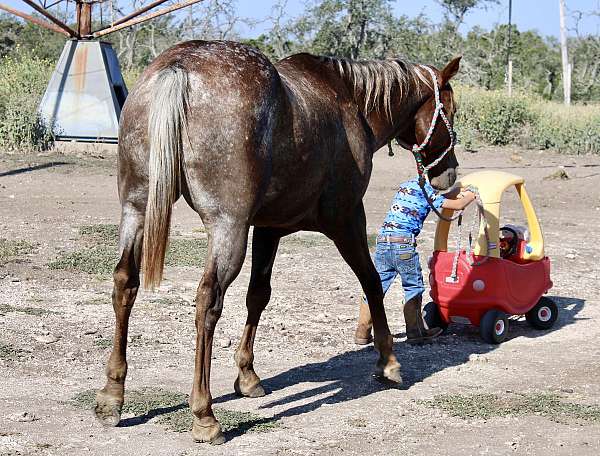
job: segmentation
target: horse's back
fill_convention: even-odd
[[[186,134],[183,139],[181,159],[185,174],[184,197],[199,211],[211,201],[220,201],[220,207],[231,211],[235,200],[242,212],[252,211],[267,186],[271,164],[272,138],[285,96],[278,73],[266,57],[254,48],[239,43],[220,41],[188,41],[175,46],[162,53],[146,70],[130,95],[122,113],[120,158],[123,163],[134,160],[145,163],[148,159],[148,125],[151,109],[161,110],[153,105],[153,100],[161,89],[159,82],[160,76],[173,70],[185,74]]]

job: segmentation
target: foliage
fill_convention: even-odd
[[[554,149],[562,152],[582,154],[587,153],[600,154],[600,106],[575,106],[569,107],[556,103],[540,103],[533,107],[535,118],[531,134],[532,145],[541,149]]]
[[[470,150],[478,144],[501,145],[517,143],[527,147],[543,149],[553,149],[563,152],[579,154],[587,153],[600,154],[600,105],[566,107],[559,103],[521,94],[508,98],[504,91],[488,91],[459,85],[455,90],[458,100],[459,107],[455,123],[460,143]]]
[[[258,37],[242,41],[259,49],[272,59],[277,60],[295,52],[307,52],[359,59],[400,57],[412,61],[444,66],[454,55],[463,54],[461,70],[455,79],[460,85],[461,101],[457,124],[462,143],[469,148],[481,143],[499,145],[516,142],[532,147],[549,148],[578,153],[599,152],[598,107],[561,108],[558,104],[543,101],[562,101],[562,76],[559,45],[555,38],[542,36],[538,32],[500,24],[488,30],[481,27],[464,30],[464,19],[471,11],[502,3],[497,0],[435,0],[444,13],[442,23],[435,23],[424,14],[412,18],[394,14],[391,0],[311,0],[297,18],[287,16],[287,0],[277,0],[267,20],[272,26]],[[64,44],[64,37],[6,15],[0,17],[0,149],[44,148],[52,137],[37,115],[37,107],[56,59]],[[149,22],[108,36],[119,57],[127,85],[131,89],[145,66],[167,47],[185,39],[239,39],[237,25],[250,22],[237,14],[235,0],[207,0],[182,13],[161,17]],[[600,99],[600,37],[596,35],[580,35],[576,26],[568,44],[573,66],[572,99],[582,105]],[[201,263],[206,249],[199,244],[187,253],[180,249],[174,262],[188,265]],[[510,31],[511,38],[510,56],[513,62],[513,79],[516,96],[508,100],[504,95]],[[116,0],[112,3],[119,15],[140,5],[140,0]],[[56,10],[63,22],[74,23],[74,18]]]
[[[48,60],[38,57],[31,51],[18,49],[13,53],[0,59],[0,148],[7,150],[22,149],[41,149],[46,147],[51,139],[51,134],[45,126],[37,110],[40,101],[53,69],[53,64]]]
[[[514,142],[518,137],[524,125],[530,122],[531,114],[528,109],[527,104],[524,97],[507,97],[505,93],[498,91],[487,91],[465,88],[458,90],[458,98],[459,108],[456,121],[458,134],[472,135],[476,134],[484,143],[494,145],[504,145]]]

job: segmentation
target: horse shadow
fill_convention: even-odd
[[[225,432],[227,439],[238,437],[260,424],[273,422],[285,417],[290,417],[312,412],[325,405],[332,405],[361,398],[391,388],[388,384],[382,383],[374,377],[369,375],[378,356],[372,345],[358,350],[342,353],[324,361],[301,365],[262,380],[262,385],[268,393],[276,392],[301,383],[320,383],[317,387],[286,395],[263,404],[257,408],[265,410],[288,405],[289,407],[269,417],[251,420]],[[480,337],[476,327],[451,324],[446,333],[430,345],[414,346],[404,343],[395,343],[395,353],[402,366],[403,385],[395,389],[407,390],[416,384],[441,371],[467,363],[473,355],[482,355],[493,351],[499,346],[485,343]],[[585,306],[585,300],[576,298],[557,296],[549,296],[559,307],[559,316],[553,327],[548,330],[538,330],[531,327],[523,319],[510,321],[508,340],[520,337],[534,338],[543,337],[553,331],[558,331],[584,318],[577,316]],[[119,426],[133,426],[145,423],[154,417],[188,408],[187,402],[151,410],[142,416],[124,419]],[[214,398],[213,403],[218,404],[237,398],[235,394],[227,394]],[[292,405],[299,401],[303,402],[298,405]]]
[[[389,388],[372,376],[367,376],[377,357],[375,350],[371,346],[359,350],[343,353],[324,361],[302,365],[263,380],[262,384],[267,392],[275,392],[302,383],[325,383],[310,389],[291,394],[261,405],[259,409],[269,409],[290,404],[290,407],[274,415],[273,419],[295,416],[311,412],[325,405],[331,405],[364,397]],[[409,389],[414,385],[443,370],[467,363],[473,355],[482,355],[493,351],[499,346],[486,343],[481,339],[477,327],[452,324],[445,335],[438,338],[432,345],[414,346],[404,343],[396,343],[394,349],[402,368],[403,385],[399,389]],[[584,299],[556,296],[549,296],[559,307],[559,317],[552,329],[546,330],[538,330],[531,327],[523,319],[510,321],[508,340],[520,337],[537,338],[575,323],[582,318],[577,316],[586,304]],[[216,399],[215,402],[222,402],[229,399],[231,394]],[[292,405],[301,400],[302,404]],[[316,398],[306,403],[311,398]]]

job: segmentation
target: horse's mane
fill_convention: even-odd
[[[412,97],[421,96],[421,86],[420,82],[431,88],[431,83],[416,64],[410,63],[400,59],[370,60],[359,61],[342,58],[326,57],[321,57],[322,61],[331,64],[341,77],[351,83],[355,98],[360,99],[361,95],[365,102],[362,107],[366,115],[374,109],[378,110],[383,106],[386,114],[391,118],[391,97],[393,87],[397,85],[401,101],[405,101]]]

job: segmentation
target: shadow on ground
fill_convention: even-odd
[[[72,163],[58,161],[60,162],[51,162],[43,164],[33,166],[29,166],[3,172],[0,172],[0,177],[10,176],[22,174],[44,169],[63,166],[72,165]]]
[[[311,382],[326,383],[312,389],[293,394],[266,404],[260,407],[265,409],[288,404],[326,394],[326,396],[307,403],[291,407],[275,415],[274,418],[294,416],[310,412],[325,404],[334,404],[356,399],[369,395],[386,388],[373,377],[368,378],[378,355],[371,346],[360,350],[343,353],[323,362],[312,363],[294,368],[262,381],[267,392],[277,391],[298,383]],[[395,343],[395,353],[402,366],[403,384],[401,389],[407,389],[440,371],[467,363],[472,354],[484,354],[494,351],[498,346],[485,343],[480,339],[478,329],[471,326],[450,325],[448,335],[440,337],[436,343],[420,347],[414,347],[405,343]],[[520,337],[537,338],[572,324],[578,320],[577,314],[584,308],[585,301],[581,299],[555,296],[549,296],[559,306],[559,318],[552,329],[544,331],[533,329],[524,321],[510,320],[509,339]]]
[[[377,354],[372,346],[358,350],[343,353],[328,360],[299,366],[262,381],[267,392],[275,392],[300,383],[324,383],[314,388],[289,395],[262,405],[261,410],[290,404],[291,406],[269,418],[264,418],[265,422],[272,422],[281,418],[295,416],[311,412],[326,404],[330,405],[357,399],[390,388],[378,381],[370,374],[377,358]],[[400,389],[407,389],[440,371],[467,363],[472,354],[484,354],[494,351],[498,346],[485,343],[480,338],[477,328],[468,326],[451,325],[447,335],[441,337],[433,344],[420,347],[415,347],[405,343],[395,343],[395,352],[401,364],[404,383]],[[524,337],[532,338],[543,337],[550,332],[559,331],[564,327],[574,323],[581,318],[577,317],[585,305],[585,301],[581,299],[556,296],[550,296],[556,303],[559,308],[559,318],[552,329],[543,331],[533,329],[524,321],[510,320],[509,339]],[[172,407],[164,407],[151,410],[143,415],[123,420],[120,426],[130,426],[145,423],[154,417],[187,408],[187,404],[181,403]],[[228,439],[243,435],[248,430],[241,426],[225,433]],[[214,399],[214,403],[222,403],[235,398],[235,394],[227,394]],[[295,401],[305,401],[312,398],[316,399],[294,406]]]

